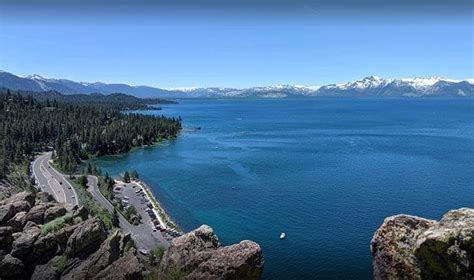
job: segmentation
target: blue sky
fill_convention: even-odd
[[[303,3],[297,7],[282,5],[281,9],[268,9],[268,6],[242,8],[235,6],[213,8],[212,3],[205,7],[185,6],[167,7],[155,13],[156,6],[143,4],[138,9],[130,4],[112,8],[105,5],[99,7],[69,6],[62,7],[25,5],[20,7],[0,2],[4,6],[0,21],[0,69],[20,75],[39,74],[47,77],[64,78],[80,81],[124,82],[134,85],[146,85],[162,87],[213,86],[246,87],[259,85],[286,84],[318,85],[348,81],[370,75],[389,77],[440,76],[460,79],[473,77],[473,16],[457,9],[427,13],[407,13],[405,7],[390,8],[391,13],[384,13],[384,7],[372,10],[362,9],[354,13],[338,6],[325,6],[317,10]]]

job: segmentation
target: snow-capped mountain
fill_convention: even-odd
[[[334,84],[323,86],[317,90],[316,96],[357,96],[404,97],[439,96],[473,96],[474,85],[471,81],[466,81],[447,79],[436,77],[424,78],[387,79],[374,76],[370,76],[359,80],[342,84]]]
[[[0,70],[0,87],[9,88],[13,90],[46,91],[54,90],[66,94],[85,93],[83,94],[98,93],[108,94],[113,93],[124,93],[140,97],[183,98],[201,98],[205,97],[222,98],[238,97],[245,98],[272,98],[338,96],[345,97],[409,97],[442,96],[474,97],[474,79],[464,80],[454,80],[437,77],[425,78],[412,78],[390,79],[373,76],[366,77],[362,79],[345,83],[319,86],[277,85],[239,89],[235,88],[221,88],[217,87],[201,88],[196,87],[186,88],[157,88],[146,86],[132,86],[125,84],[109,84],[98,82],[93,83],[79,82],[63,79],[56,79],[46,78],[39,75],[32,75],[25,77],[21,77]]]

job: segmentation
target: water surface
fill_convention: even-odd
[[[116,175],[122,171],[136,169],[144,180],[149,183],[167,210],[183,229],[190,230],[204,223],[212,226],[224,244],[230,244],[245,239],[254,240],[262,246],[265,256],[264,278],[269,279],[366,279],[371,277],[372,271],[369,246],[371,237],[386,216],[403,213],[438,219],[450,209],[474,205],[474,100],[454,99],[296,99],[292,100],[180,100],[178,105],[163,105],[163,111],[141,113],[183,117],[185,128],[178,139],[123,155],[106,157],[99,160],[99,165],[110,173]],[[287,239],[279,240],[280,232],[286,232]],[[203,128],[194,132],[193,127]]]

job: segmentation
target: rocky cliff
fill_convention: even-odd
[[[462,208],[447,212],[440,221],[429,220],[415,216],[399,215],[386,218],[383,224],[375,233],[371,242],[371,249],[373,258],[374,278],[379,279],[474,279],[474,209]]]
[[[43,193],[22,192],[0,202],[0,279],[175,279],[181,278],[192,279],[259,279],[263,268],[263,256],[259,245],[250,241],[243,241],[236,245],[221,247],[217,237],[209,226],[204,226],[173,240],[171,246],[165,250],[161,259],[150,262],[149,258],[138,255],[129,234],[122,234],[119,230],[107,231],[102,221],[97,217],[91,217],[84,207],[69,208],[64,205],[56,203],[50,195]]]
[[[263,270],[264,260],[260,246],[256,243],[251,241],[245,240],[231,246],[221,247],[218,238],[209,226],[203,225],[197,229],[172,240],[171,246],[165,251],[159,267],[159,271],[161,275],[168,275],[178,267],[185,275],[184,279],[259,279]]]
[[[102,221],[95,217],[90,217],[85,207],[68,209],[65,205],[57,204],[49,194],[41,193],[22,192],[0,202],[0,279],[86,279],[98,277],[112,279],[129,279],[142,274],[142,268],[130,243],[130,236],[121,234],[118,230],[109,235]],[[118,262],[125,264],[117,267]]]

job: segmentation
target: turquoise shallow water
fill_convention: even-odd
[[[137,169],[144,180],[149,183],[172,217],[187,231],[204,223],[212,226],[225,245],[245,239],[251,239],[261,244],[265,255],[264,279],[366,279],[371,277],[372,270],[369,246],[371,237],[386,216],[404,213],[439,219],[444,212],[454,208],[474,206],[474,100],[455,99],[295,99],[291,100],[180,100],[178,105],[163,105],[163,111],[142,113],[182,116],[185,128],[178,139],[123,155],[105,157],[98,160],[99,165],[110,173],[116,175],[125,170]],[[279,232],[286,232],[287,239],[279,240]],[[194,132],[188,128],[199,126],[203,129]]]

